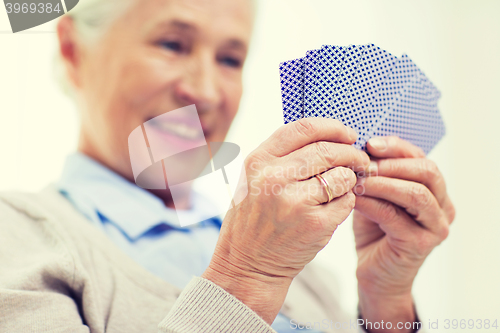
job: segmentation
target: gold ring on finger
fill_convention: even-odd
[[[334,197],[333,198],[333,194],[331,188],[325,178],[324,178],[319,174],[314,177],[317,178],[326,190],[328,197],[328,201],[324,203],[328,203],[332,201]]]

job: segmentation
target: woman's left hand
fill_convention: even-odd
[[[454,207],[447,194],[445,182],[442,175],[434,163],[426,158],[421,149],[396,137],[381,137],[370,140],[367,146],[369,154],[376,159],[372,165],[369,177],[359,179],[354,191],[357,195],[354,216],[354,230],[358,259],[357,277],[360,301],[359,305],[363,319],[373,322],[392,322],[392,333],[398,322],[413,322],[415,318],[411,293],[413,281],[420,267],[429,253],[447,237],[450,225],[455,215]],[[384,332],[386,329],[373,330],[369,332]],[[413,331],[403,329],[399,332]]]

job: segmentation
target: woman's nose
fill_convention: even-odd
[[[186,65],[186,69],[178,83],[175,90],[176,97],[182,105],[195,104],[199,112],[205,112],[217,107],[221,100],[221,94],[219,84],[218,85],[219,79],[216,64],[212,57],[206,55],[204,56],[198,56]]]

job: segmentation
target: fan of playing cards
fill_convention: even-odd
[[[367,141],[374,136],[396,135],[420,147],[427,153],[435,146],[445,133],[445,127],[437,106],[441,93],[407,55],[398,58],[372,44],[368,45],[333,46],[325,45],[320,49],[308,51],[305,57],[280,63],[281,89],[285,124],[306,117],[324,117],[337,119],[346,125],[355,129],[358,134],[358,139],[355,144],[356,148],[364,149]]]

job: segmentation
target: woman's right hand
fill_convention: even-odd
[[[370,161],[367,154],[350,146],[357,140],[355,131],[332,119],[306,118],[284,126],[279,129],[244,160],[248,186],[248,196],[227,213],[211,263],[202,276],[216,283],[251,308],[270,324],[280,310],[292,280],[316,255],[328,242],[336,228],[348,217],[355,204],[355,197],[352,190],[356,183],[355,171],[367,170]],[[329,204],[327,191],[314,175],[321,174],[331,187],[334,198]]]

